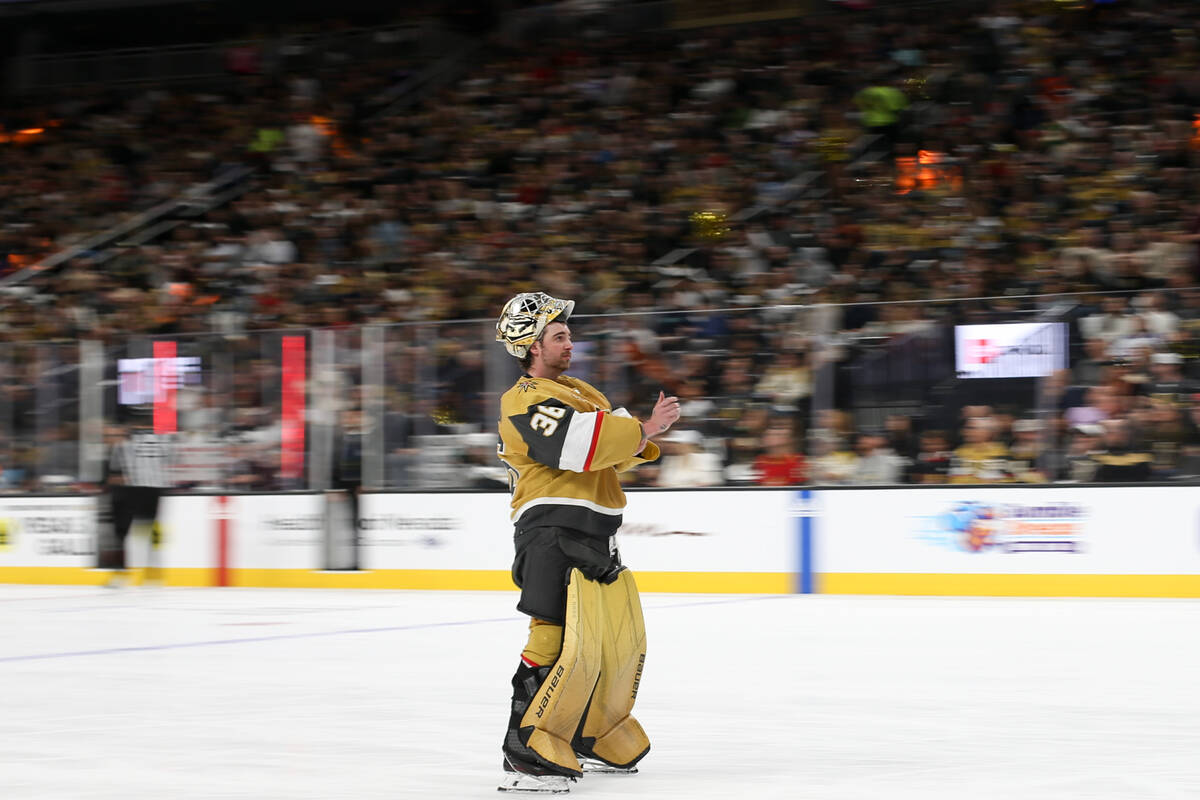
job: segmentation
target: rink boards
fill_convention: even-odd
[[[1200,491],[1195,487],[1054,487],[957,487],[870,489],[632,491],[618,540],[624,562],[635,570],[640,588],[647,592],[901,594],[930,595],[1200,597]],[[153,557],[169,585],[484,590],[509,590],[512,546],[507,494],[431,493],[427,494],[366,494],[362,500],[363,532],[356,570],[327,568],[353,566],[345,504],[337,495],[309,494],[164,497],[162,508],[163,542]],[[99,528],[94,497],[0,497],[0,583],[101,584],[109,573],[95,569]],[[149,560],[146,542],[137,538],[134,565]]]

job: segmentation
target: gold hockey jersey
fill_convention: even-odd
[[[568,527],[598,536],[611,536],[620,526],[626,499],[617,474],[659,457],[659,447],[649,441],[640,456],[633,455],[642,438],[641,424],[623,409],[613,410],[605,395],[587,382],[564,375],[556,380],[524,376],[501,397],[499,458],[507,465],[510,478],[512,520],[521,528],[549,525]]]

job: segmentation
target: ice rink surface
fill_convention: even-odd
[[[1200,601],[979,599],[875,597],[645,595],[649,653],[636,712],[654,743],[637,776],[588,776],[567,798],[798,798],[817,800],[1086,800],[1200,798]],[[515,594],[239,589],[124,589],[0,586],[0,795],[5,800],[211,800],[219,797],[282,800],[521,797],[496,793],[512,672],[525,638],[525,619],[514,611]]]

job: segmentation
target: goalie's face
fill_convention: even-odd
[[[534,377],[543,377],[556,378],[568,369],[573,348],[570,329],[565,323],[554,321],[547,325],[541,338],[530,347],[531,363],[529,373]]]

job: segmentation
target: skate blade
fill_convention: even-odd
[[[580,757],[579,760],[584,774],[602,774],[625,775],[633,775],[638,773],[637,767],[622,768],[613,766],[597,760],[587,759]]]
[[[551,794],[569,792],[569,779],[563,776],[550,775],[544,776],[537,776],[516,772],[506,773],[502,782],[497,788],[500,792]]]

